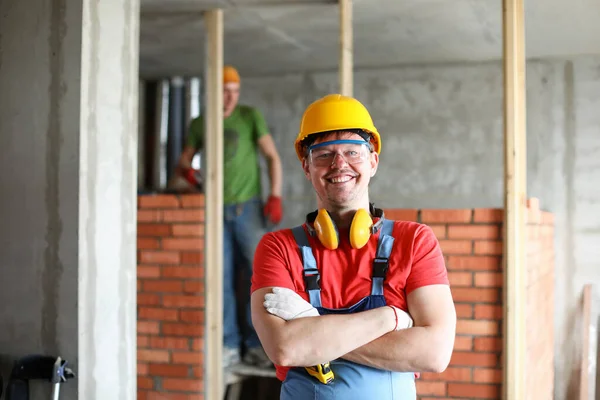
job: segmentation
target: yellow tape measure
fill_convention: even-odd
[[[330,366],[330,362],[310,367],[304,367],[310,375],[314,377],[322,383],[327,384],[334,380],[334,374]]]

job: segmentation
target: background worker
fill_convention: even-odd
[[[369,203],[369,182],[377,171],[382,141],[366,108],[355,99],[338,95],[329,95],[311,104],[304,113],[295,145],[305,176],[311,183],[316,194],[318,212],[309,213],[303,226],[265,234],[256,251],[252,284],[252,315],[255,327],[267,353],[276,365],[278,378],[282,380],[281,399],[416,399],[415,372],[442,372],[448,365],[454,344],[456,316],[443,257],[438,241],[429,227],[414,222],[385,220],[383,212]],[[331,362],[335,384],[324,384],[309,374],[305,367]]]
[[[236,275],[241,269],[249,280],[252,273],[252,263],[257,243],[266,231],[266,219],[272,224],[278,224],[283,216],[281,197],[282,173],[281,161],[272,137],[269,133],[265,120],[258,109],[238,103],[240,92],[240,77],[236,69],[230,66],[225,66],[223,71],[224,157],[223,197],[224,201],[223,265],[224,275],[223,312],[224,316],[223,325],[224,342],[223,365],[227,367],[240,362],[240,349],[243,341],[245,351],[243,362],[264,368],[272,365],[262,348],[251,321],[249,295],[249,284],[241,285],[244,289],[240,303],[245,305],[246,326],[239,327],[236,303]],[[191,121],[187,142],[179,162],[179,173],[194,185],[202,184],[198,181],[199,172],[191,167],[193,157],[204,145],[204,118],[200,116]],[[261,178],[259,160],[259,152],[263,155],[266,161],[270,183],[270,194],[264,206],[261,198]]]

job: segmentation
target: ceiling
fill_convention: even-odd
[[[243,76],[257,76],[311,70],[330,70],[338,67],[339,25],[339,9],[336,0],[141,0],[140,55],[140,72],[143,77],[150,78],[178,75],[200,75],[203,70],[205,38],[202,15],[203,9],[224,8],[224,62],[237,66]],[[502,58],[502,27],[501,18],[502,0],[354,0],[353,14],[355,67],[374,67],[405,64],[442,63],[495,60]],[[526,49],[528,58],[557,58],[600,53],[600,0],[526,0]]]

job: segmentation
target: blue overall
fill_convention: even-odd
[[[280,400],[364,400],[416,400],[416,391],[414,373],[410,372],[395,372],[377,369],[341,359],[337,359],[330,362],[331,368],[335,376],[333,382],[326,385],[309,375],[304,368],[297,367],[289,370],[281,388]],[[337,309],[324,308],[321,303],[320,288],[320,275],[306,234],[301,225],[292,230],[302,256],[304,278],[310,302],[321,314],[344,314],[365,311],[386,305],[383,290],[383,285],[394,240],[392,235],[393,221],[384,220],[380,232],[376,256],[373,263],[373,274],[371,294],[365,297],[349,308]]]

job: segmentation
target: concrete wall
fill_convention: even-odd
[[[137,95],[139,2],[135,0],[68,0],[29,2],[14,0],[1,0],[0,5],[0,172],[0,260],[0,371],[6,381],[13,360],[31,353],[42,353],[69,359],[79,377],[67,383],[61,391],[61,399],[135,399],[136,338],[135,276]],[[51,385],[47,382],[33,385],[32,399],[50,398]]]
[[[456,65],[372,69],[355,71],[355,94],[370,110],[383,139],[382,164],[372,184],[372,198],[380,207],[401,208],[438,208],[501,207],[503,203],[502,69],[500,64],[466,64]],[[540,198],[541,208],[556,213],[556,381],[557,399],[564,399],[575,378],[580,336],[575,317],[584,281],[600,284],[600,276],[597,272],[600,265],[600,156],[600,57],[584,57],[566,61],[531,61],[527,72],[528,142],[528,196]],[[320,96],[337,90],[337,74],[333,72],[317,73],[243,79],[242,100],[263,109],[282,156],[284,168],[285,226],[302,222],[304,214],[315,207],[314,194],[302,173],[292,145],[305,107]]]

